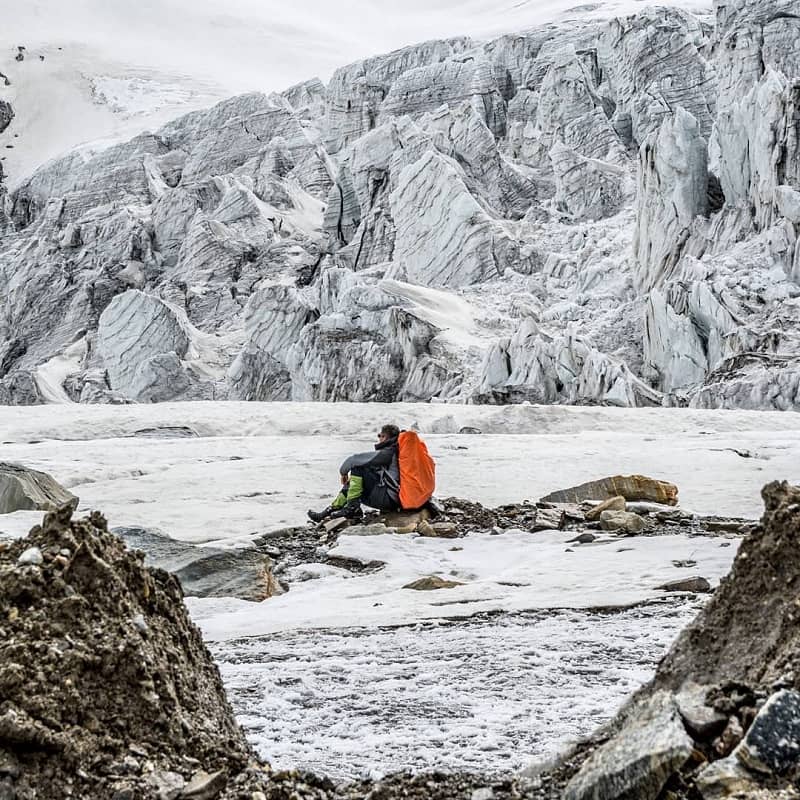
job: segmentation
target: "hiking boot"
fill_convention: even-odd
[[[307,515],[311,521],[315,523],[319,523],[323,521],[333,514],[335,510],[332,506],[328,505],[323,511],[318,512],[311,510],[307,510]]]
[[[350,501],[343,507],[332,512],[329,516],[333,519],[343,518],[350,519],[362,519],[364,515],[359,499],[358,500]]]

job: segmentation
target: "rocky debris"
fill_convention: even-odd
[[[534,521],[530,525],[530,530],[534,532],[549,530],[561,530],[565,527],[567,516],[566,511],[561,508],[537,508]]]
[[[633,512],[606,510],[600,513],[599,521],[601,528],[606,531],[612,532],[616,532],[634,535],[643,531],[645,527],[645,522],[643,518]]]
[[[676,507],[678,500],[678,488],[673,484],[639,475],[614,476],[582,484],[578,486],[550,493],[541,499],[542,502],[559,503],[557,502],[580,503],[587,501],[604,501],[611,498],[621,497],[628,501],[646,501]]]
[[[444,579],[439,576],[434,575],[421,578],[402,587],[405,589],[410,589],[420,591],[429,591],[443,589],[448,589],[463,585],[461,582]]]
[[[626,499],[621,496],[615,496],[599,503],[586,512],[585,517],[586,521],[598,521],[604,511],[610,511],[623,512],[627,510]]]
[[[729,723],[728,715],[711,707],[706,704],[707,688],[693,683],[689,683],[682,688],[676,697],[677,706],[684,724],[694,740],[700,742],[711,742],[723,733]]]
[[[588,758],[574,778],[569,782],[564,793],[564,800],[608,800],[612,798],[635,797],[641,800],[655,800],[672,774],[686,764],[693,752],[693,743],[684,728],[673,697],[667,692],[655,693],[639,711],[635,719],[615,737],[600,747]]]
[[[769,685],[791,671],[800,675],[800,627],[797,623],[791,592],[785,587],[792,587],[800,570],[795,549],[800,532],[800,488],[775,482],[765,486],[762,492],[765,504],[765,512],[758,527],[743,541],[730,573],[697,618],[682,634],[659,668],[654,686],[676,689],[688,679],[706,685],[731,680],[752,686]],[[757,620],[752,613],[752,598],[759,598],[760,610]],[[766,630],[760,621],[763,617],[772,621]]]
[[[76,508],[78,499],[63,487],[51,475],[16,464],[0,462],[0,514],[10,513],[22,510],[45,510],[72,502]]]
[[[697,577],[691,577],[673,581],[663,584],[657,588],[664,591],[675,592],[708,593],[713,590],[708,580],[699,576]]]
[[[236,778],[251,766],[259,770],[226,699],[219,672],[184,607],[179,582],[163,570],[145,568],[141,555],[127,551],[121,539],[108,532],[105,519],[98,513],[73,521],[71,505],[46,513],[43,522],[26,537],[0,548],[0,684],[4,701],[0,713],[0,752],[6,795],[20,797],[62,798],[68,786],[74,795],[109,800],[150,790],[154,774],[173,773],[190,785],[199,769],[223,775],[231,791],[223,790],[219,777],[216,791],[206,797],[237,798]],[[40,549],[43,563],[17,564],[20,555],[31,548]],[[261,770],[259,783],[265,785],[268,775]],[[161,778],[174,787],[178,779]]]
[[[765,511],[759,526],[743,541],[730,574],[663,659],[653,680],[624,707],[616,719],[545,774],[556,790],[531,795],[540,798],[558,798],[561,784],[570,781],[563,797],[608,800],[623,797],[660,797],[676,800],[716,800],[727,797],[768,798],[772,799],[796,797],[794,785],[800,772],[800,694],[797,682],[800,664],[800,630],[791,587],[796,580],[800,523],[800,488],[776,481],[763,488]],[[758,598],[758,614],[753,615],[754,598]],[[651,731],[654,719],[660,720]]]
[[[177,541],[159,532],[138,528],[115,528],[112,532],[122,538],[130,549],[146,552],[145,565],[159,568],[174,574],[179,580],[184,594],[188,596],[205,597],[236,597],[250,601],[258,602],[283,593],[282,587],[271,571],[272,563],[268,556],[254,548],[238,549],[222,549],[192,545]]]
[[[13,108],[8,101],[0,100],[0,135],[7,129],[15,115]]]
[[[772,695],[760,710],[755,718],[744,739],[734,752],[739,761],[752,771],[767,774],[783,774],[800,763],[800,693],[792,690],[782,690]]]

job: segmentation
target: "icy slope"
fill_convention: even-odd
[[[159,126],[178,114],[237,93],[254,90],[278,91],[317,74],[326,81],[334,69],[349,59],[371,55],[418,40],[460,34],[484,37],[545,22],[563,15],[612,15],[636,6],[629,0],[599,3],[594,10],[570,11],[576,4],[567,0],[497,4],[481,0],[465,4],[412,2],[401,7],[389,2],[349,2],[333,4],[310,0],[293,4],[237,0],[220,7],[181,0],[169,0],[133,5],[121,1],[83,0],[66,5],[58,0],[34,0],[11,7],[11,0],[0,2],[0,71],[9,77],[12,87],[0,88],[0,99],[10,100],[18,115],[8,139],[15,149],[4,153],[6,171],[14,185],[46,160],[84,143],[95,149]],[[701,9],[701,0],[675,0],[670,4]],[[20,44],[27,49],[25,62],[13,61]]]
[[[798,407],[800,320],[800,150],[796,131],[797,21],[791,0],[715,5],[713,18],[665,6],[610,20],[570,14],[518,33],[481,41],[467,36],[434,40],[339,67],[326,86],[315,78],[278,94],[239,95],[94,155],[72,154],[38,170],[3,202],[0,272],[7,290],[0,323],[0,401],[20,404],[54,400],[109,402],[177,399],[532,402],[793,409]],[[54,376],[43,364],[63,365],[66,351],[85,337],[85,355],[71,374]],[[747,47],[734,47],[739,29],[752,31]],[[153,302],[164,311],[150,328]],[[173,330],[186,333],[176,348]]]

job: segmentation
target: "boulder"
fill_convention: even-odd
[[[710,742],[723,732],[728,722],[728,716],[705,704],[709,687],[696,684],[690,682],[680,690],[676,698],[679,712],[688,731],[696,742]]]
[[[684,765],[693,753],[693,743],[685,730],[673,696],[665,691],[652,696],[639,710],[628,726],[624,727],[617,735],[597,749],[584,763],[580,770],[568,784],[564,793],[564,800],[616,800],[623,797],[641,800],[655,800],[671,774]]]
[[[536,532],[548,530],[562,530],[566,522],[566,514],[564,510],[559,508],[539,508],[536,512],[535,520],[530,527],[531,532]]]
[[[422,509],[418,511],[408,511],[388,512],[381,515],[380,521],[388,527],[403,529],[413,525],[415,529],[419,523],[430,519],[430,512],[426,509]]]
[[[185,595],[200,597],[237,597],[244,600],[259,602],[273,596],[283,594],[283,590],[271,571],[272,562],[268,556],[253,548],[239,549],[221,549],[209,547],[200,547],[175,540],[159,532],[140,528],[120,527],[113,532],[122,537],[128,547],[146,552],[145,565],[159,567],[173,573],[178,579]]]
[[[637,534],[642,532],[645,527],[644,519],[637,514],[631,512],[606,510],[601,513],[599,519],[601,528],[606,531],[629,534]]]
[[[793,690],[781,690],[771,696],[759,712],[744,738],[734,752],[740,762],[749,769],[759,773],[772,774],[783,774],[800,762],[800,693]]]
[[[601,514],[605,511],[625,511],[627,510],[625,497],[617,496],[601,502],[585,513],[585,519],[588,521],[596,521],[600,519]]]
[[[712,587],[706,578],[698,576],[680,579],[663,584],[657,588],[664,591],[675,592],[708,593],[712,591]]]
[[[433,538],[458,538],[458,529],[456,523],[444,522],[431,523],[426,520],[422,520],[417,526],[417,531],[421,536]]]
[[[588,500],[603,501],[620,495],[627,501],[647,501],[672,506],[678,505],[678,488],[674,484],[640,475],[621,476],[617,475],[589,482],[570,488],[553,492],[542,498],[541,502],[555,502],[580,503]]]
[[[0,462],[0,514],[10,513],[22,510],[47,510],[66,503],[72,503],[77,506],[78,498],[65,489],[49,474],[27,468],[21,465],[4,462]]]
[[[443,589],[448,589],[463,585],[462,582],[447,580],[435,575],[422,578],[403,586],[404,589],[410,589],[420,591],[429,591]]]
[[[695,785],[704,800],[722,800],[729,797],[753,797],[758,785],[754,776],[739,763],[735,757],[731,756],[708,764],[700,771],[695,780]]]

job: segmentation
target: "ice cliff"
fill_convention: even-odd
[[[0,403],[157,401],[171,399],[438,400],[800,409],[800,7],[797,0],[715,0],[713,16],[701,18],[672,8],[650,8],[628,18],[553,24],[480,43],[464,37],[412,46],[337,69],[327,87],[315,78],[279,94],[236,97],[86,158],[79,152],[46,164],[12,192],[0,194]]]

